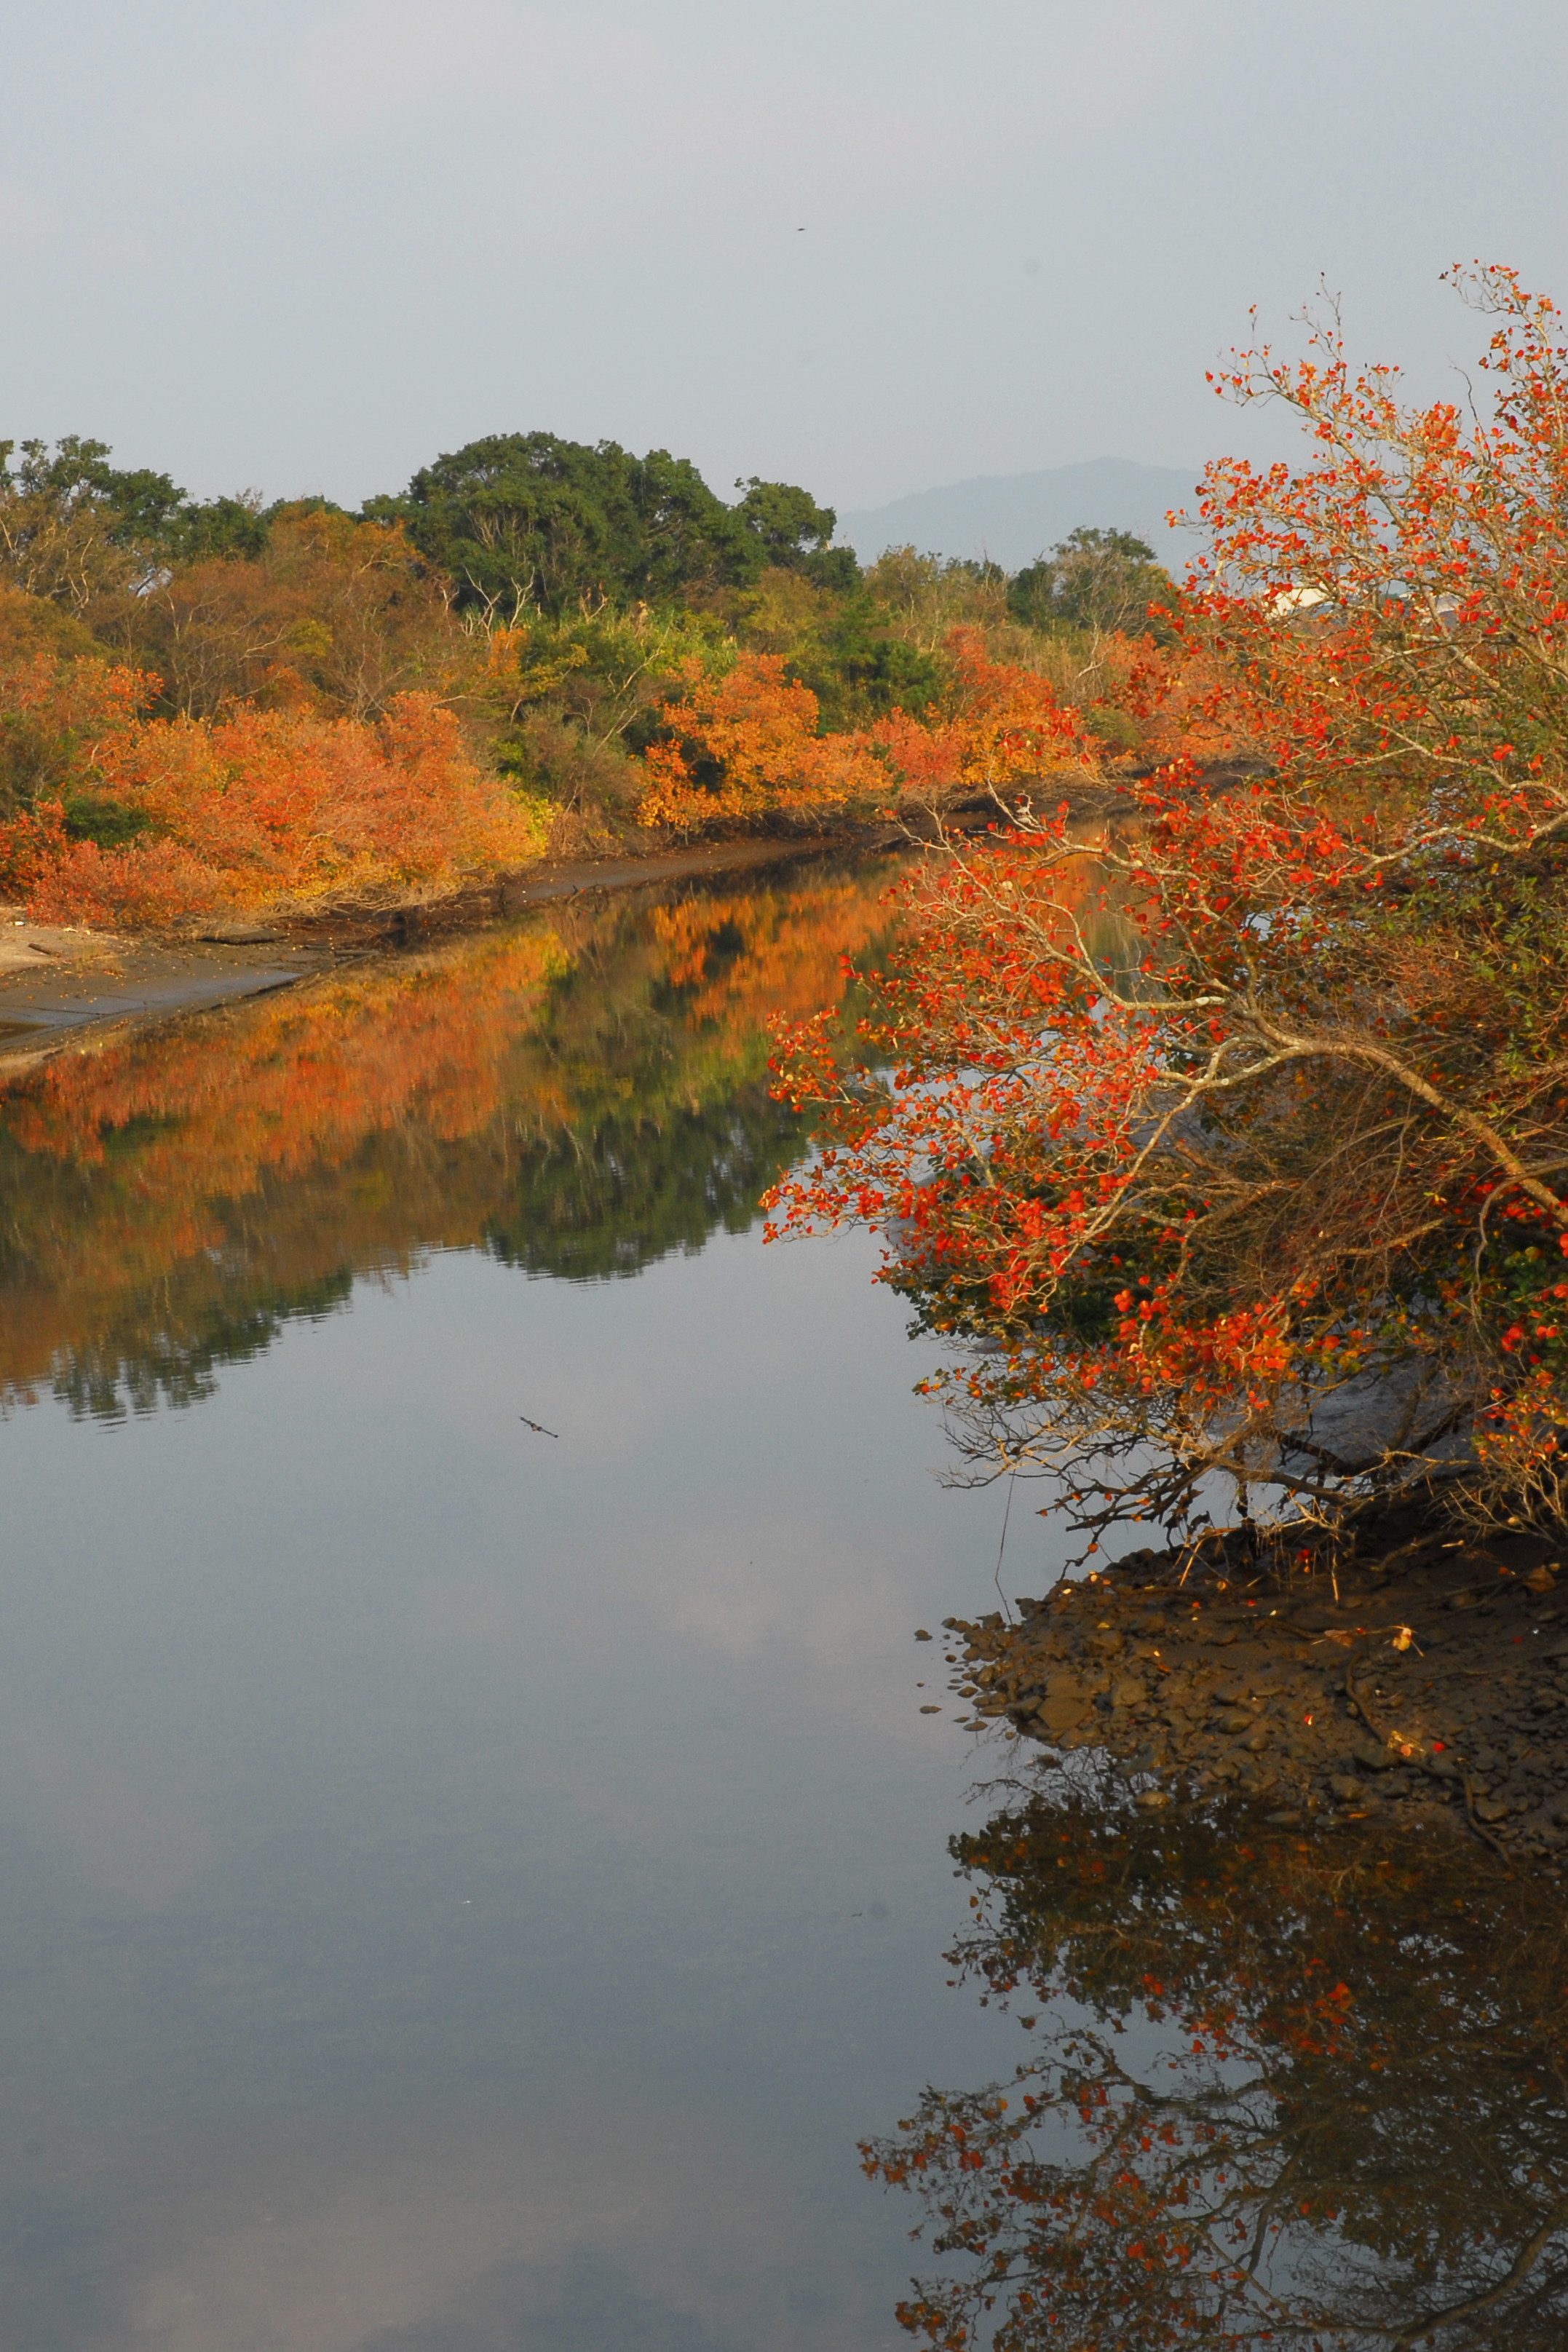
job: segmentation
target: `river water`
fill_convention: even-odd
[[[837,954],[879,936],[887,869],[826,867],[543,917],[52,1064],[3,1107],[5,1567],[0,1628],[1,2343],[187,2352],[443,2352],[527,2345],[561,2352],[742,2352],[887,2346],[910,2264],[903,2205],[861,2177],[857,2137],[896,2122],[926,2075],[1010,2059],[1007,2029],[949,1990],[942,1954],[967,1904],[945,1845],[963,1817],[971,1755],[918,1628],[994,1598],[1001,1497],[943,1492],[940,1428],[910,1388],[923,1365],[862,1241],[763,1248],[755,1198],[804,1139],[765,1094],[766,1015],[836,996]]]
[[[911,1388],[931,1362],[861,1237],[764,1247],[755,1202],[807,1139],[766,1093],[767,1016],[816,1011],[887,929],[886,866],[826,865],[573,907],[52,1061],[0,1100],[0,1442],[7,1459],[0,1664],[0,2347],[23,2352],[853,2352],[916,2340],[1110,2352],[1206,2346],[1555,2347],[1568,2331],[1568,1953],[1559,1896],[1458,1845],[1412,1853],[1352,1826],[1314,1838],[1242,1814],[1140,1812],[1092,1772],[1022,1763],[1004,1737],[973,1741],[946,1685],[941,1619],[994,1608],[1003,1494],[943,1489],[942,1431]],[[1038,1592],[1058,1566],[1049,1524],[1017,1507],[1006,1540],[1006,1590]]]

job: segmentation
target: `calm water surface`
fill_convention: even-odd
[[[8,1478],[0,1644],[1,2341],[5,2346],[310,2352],[612,2352],[883,2347],[911,2264],[903,2205],[861,2178],[856,2138],[895,2121],[925,2078],[1009,2064],[1017,2031],[951,1991],[942,1955],[967,1907],[944,1843],[963,1820],[971,1755],[918,1627],[991,1600],[1001,1499],[940,1490],[941,1431],[910,1390],[922,1364],[861,1243],[764,1249],[752,1204],[802,1138],[765,1095],[763,1017],[837,992],[836,954],[876,937],[884,872],[830,871],[566,915],[187,1023],[158,1038],[55,1065],[8,1099],[0,1142],[9,1225],[0,1310]]]
[[[918,2269],[930,2336],[986,2345],[1005,2315],[1010,2352],[1169,2352],[1172,2346],[1556,2352],[1568,2330],[1568,1948],[1558,1895],[1464,1848],[1134,1808],[1106,1788],[970,1748],[921,1628],[991,1607],[1003,1496],[940,1488],[941,1430],[910,1390],[928,1361],[859,1239],[764,1250],[753,1204],[805,1139],[765,1092],[766,1015],[816,1011],[886,924],[882,870],[833,866],[563,911],[52,1063],[0,1102],[0,1393],[10,1406],[0,1632],[0,2344],[6,2352],[859,2352],[903,2342],[894,2307]],[[1055,1568],[1048,1527],[1014,1510],[1006,1582],[1037,1591]]]

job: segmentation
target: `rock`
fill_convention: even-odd
[[[1473,1809],[1477,1819],[1486,1823],[1496,1823],[1505,1819],[1511,1809],[1510,1799],[1500,1795],[1477,1798]]]
[[[1353,1774],[1336,1772],[1329,1776],[1329,1788],[1336,1798],[1344,1802],[1359,1801],[1363,1792],[1363,1784]]]
[[[231,945],[281,944],[283,935],[263,925],[254,923],[236,922],[199,934],[204,942]]]
[[[1172,1801],[1169,1791],[1158,1789],[1151,1789],[1139,1791],[1134,1801],[1142,1810],[1156,1810],[1166,1806]]]
[[[1142,1702],[1147,1696],[1146,1685],[1136,1677],[1128,1677],[1114,1685],[1110,1696],[1113,1707],[1122,1708],[1135,1706]]]
[[[1269,1740],[1269,1734],[1266,1727],[1257,1726],[1242,1742],[1244,1748],[1252,1753],[1260,1753],[1268,1747]]]
[[[1076,1729],[1089,1710],[1091,1696],[1073,1676],[1058,1674],[1049,1677],[1045,1698],[1037,1705],[1035,1722],[1050,1738],[1057,1739]]]
[[[1371,1738],[1364,1738],[1356,1742],[1352,1751],[1354,1759],[1367,1769],[1380,1771],[1391,1769],[1395,1759],[1395,1751]]]
[[[1231,1708],[1217,1718],[1219,1729],[1230,1733],[1237,1733],[1250,1728],[1256,1723],[1256,1717],[1249,1709]]]

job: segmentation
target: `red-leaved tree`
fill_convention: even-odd
[[[997,831],[983,847],[947,845],[910,886],[902,947],[879,975],[859,1068],[846,1076],[821,1023],[784,1038],[780,1086],[825,1118],[824,1151],[779,1197],[787,1225],[860,1218],[887,1236],[887,1275],[959,1349],[944,1386],[974,1462],[1048,1473],[1092,1544],[1118,1519],[1189,1527],[1215,1511],[1327,1517],[1416,1488],[1481,1521],[1561,1518],[1568,1363],[1568,368],[1555,311],[1498,268],[1462,275],[1463,290],[1493,318],[1487,413],[1405,405],[1390,370],[1352,371],[1331,314],[1297,365],[1241,353],[1219,388],[1292,406],[1310,436],[1305,467],[1211,466],[1202,497],[1213,550],[1189,577],[1166,678],[1206,728],[1251,751],[1250,773],[1216,780],[1178,757],[1137,793],[1131,814],[1086,841],[1045,782],[997,791]]]

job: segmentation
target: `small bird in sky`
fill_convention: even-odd
[[[528,1427],[539,1433],[558,1439],[559,1433],[549,1430],[528,1416],[520,1414],[519,1419]]]

